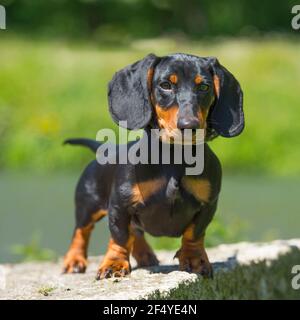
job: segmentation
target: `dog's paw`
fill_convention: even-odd
[[[130,274],[131,270],[131,267],[129,261],[124,259],[113,260],[109,259],[105,259],[101,265],[100,266],[98,272],[96,276],[96,280],[100,280],[113,277],[123,277]]]
[[[87,260],[83,253],[74,250],[70,250],[66,255],[64,259],[64,264],[63,273],[83,273],[86,271],[87,265]]]
[[[145,252],[139,252],[139,253],[134,255],[135,260],[136,260],[138,268],[139,267],[146,267],[155,266],[159,265],[159,261],[156,256],[152,251],[149,251]]]
[[[191,250],[183,250],[182,248],[177,251],[177,252],[174,257],[179,259],[179,267],[180,271],[183,271],[197,273],[201,275],[205,278],[213,278],[213,269],[207,257],[205,250],[189,251]]]
[[[159,264],[159,262],[155,254],[150,246],[147,242],[143,234],[138,236],[138,235],[135,236],[135,240],[133,246],[132,255],[135,259],[138,267],[146,267],[155,266]]]

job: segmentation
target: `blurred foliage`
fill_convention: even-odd
[[[51,42],[24,40],[3,35],[0,44],[0,143],[1,147],[0,160],[0,168],[14,170],[54,171],[58,169],[69,170],[77,170],[84,167],[93,157],[90,151],[61,145],[63,139],[71,137],[86,137],[95,138],[98,130],[102,128],[112,128],[117,130],[108,112],[107,99],[107,84],[115,71],[151,52],[161,55],[176,51],[185,52],[202,56],[215,55],[239,80],[243,88],[246,125],[245,131],[239,137],[231,139],[219,138],[210,144],[219,157],[226,172],[262,173],[280,175],[300,175],[300,144],[299,99],[300,65],[299,54],[300,44],[298,39],[284,40],[280,38],[248,40],[240,38],[235,40],[200,42],[173,41],[172,39],[138,40],[134,41],[126,48],[111,49],[104,46],[98,47],[76,42],[71,44],[59,41]]]
[[[249,35],[264,32],[276,32],[281,31],[290,32],[291,7],[296,4],[294,0],[279,1],[275,3],[270,0],[189,0],[185,1],[179,0],[50,0],[46,1],[34,0],[2,0],[1,3],[7,7],[9,24],[9,28],[19,33],[35,34],[49,36],[59,36],[75,38],[91,38],[119,44],[133,38],[155,37],[170,34],[185,35],[196,38],[214,35]]]
[[[19,258],[19,261],[52,261],[56,259],[57,257],[56,253],[52,250],[50,249],[42,248],[40,245],[40,235],[36,233],[34,234],[33,234],[31,239],[29,243],[27,244],[16,244],[11,247],[11,253]]]

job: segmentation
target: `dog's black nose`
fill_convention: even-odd
[[[200,123],[198,118],[194,117],[183,117],[178,119],[177,126],[180,129],[198,129],[200,127]]]

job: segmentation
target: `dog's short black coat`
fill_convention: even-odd
[[[187,164],[167,164],[120,164],[116,165],[110,164],[101,165],[94,159],[83,172],[76,189],[76,225],[71,246],[65,258],[65,271],[70,272],[84,272],[86,265],[87,248],[90,232],[94,223],[108,213],[111,238],[107,254],[99,270],[99,278],[108,277],[118,272],[126,274],[130,271],[129,256],[131,250],[140,265],[157,264],[157,259],[143,237],[144,231],[156,236],[178,237],[183,235],[182,246],[177,254],[181,269],[210,274],[211,272],[203,244],[204,233],[216,210],[221,184],[221,164],[206,142],[204,148],[204,170],[199,176],[186,176],[185,171]],[[115,74],[109,85],[109,110],[115,122],[127,121],[127,129],[139,129],[144,128],[147,133],[151,128],[166,129],[170,136],[172,130],[194,129],[201,128],[205,129],[207,142],[217,136],[232,137],[240,134],[244,127],[243,102],[243,95],[239,84],[232,74],[221,65],[216,58],[210,57],[203,58],[185,54],[177,54],[161,57],[150,54],[142,60],[124,68]],[[96,152],[100,143],[87,139],[69,139],[66,143],[84,145]],[[116,152],[126,152],[122,147]],[[165,143],[164,139],[158,143]]]

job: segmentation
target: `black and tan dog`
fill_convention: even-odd
[[[76,189],[76,225],[71,245],[64,259],[65,272],[84,272],[87,265],[87,253],[89,238],[95,222],[108,215],[111,237],[106,254],[99,268],[97,279],[130,274],[130,253],[136,259],[138,266],[149,266],[158,264],[158,260],[144,237],[144,231],[156,236],[182,237],[182,245],[175,255],[179,260],[179,269],[209,276],[213,273],[204,246],[205,230],[211,221],[216,210],[222,175],[220,161],[205,142],[204,149],[204,169],[201,175],[195,176],[185,175],[186,164],[145,164],[109,164],[101,165],[95,160],[90,163],[82,174]],[[161,136],[160,143],[165,143],[164,139],[169,138],[176,130],[205,128],[207,141],[219,135],[225,137],[235,137],[244,129],[243,101],[242,92],[239,84],[232,74],[221,65],[216,58],[205,58],[184,54],[177,54],[161,57],[150,54],[143,59],[127,67],[116,73],[109,85],[109,110],[115,122],[127,121],[127,129],[138,129],[143,128],[147,131],[152,128],[165,129],[166,136]],[[95,152],[100,144],[95,141],[87,139],[70,139],[67,143],[85,145]]]

